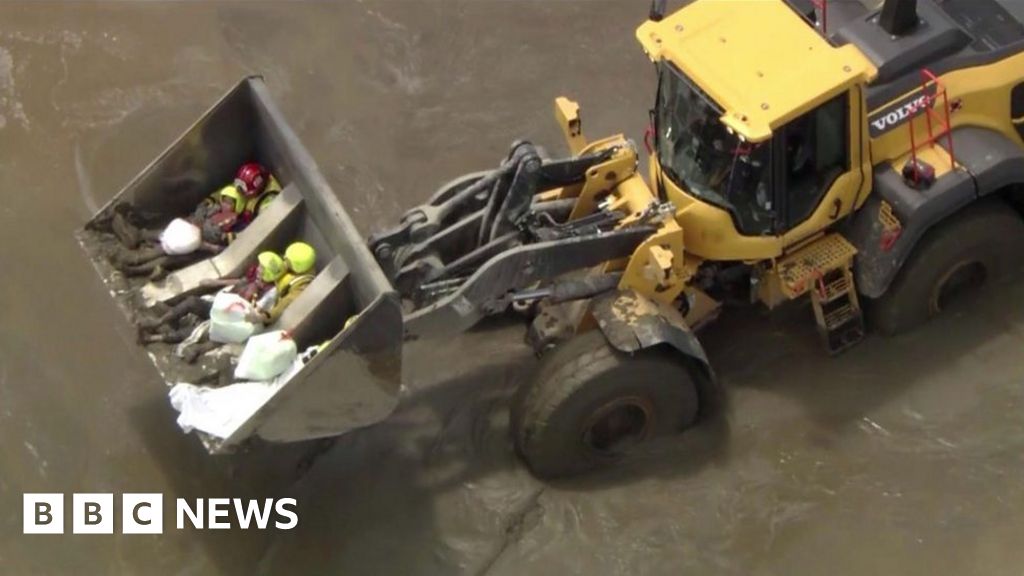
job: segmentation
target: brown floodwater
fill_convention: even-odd
[[[732,398],[727,412],[688,435],[654,447],[621,468],[582,480],[545,485],[533,479],[514,457],[507,435],[507,397],[533,364],[517,327],[491,327],[451,341],[418,344],[409,349],[406,397],[392,419],[332,443],[273,446],[229,457],[209,457],[195,438],[179,433],[161,381],[72,235],[89,216],[244,74],[263,74],[276,101],[364,232],[383,226],[458,173],[495,166],[511,141],[524,137],[562,151],[551,99],[564,93],[582,102],[585,131],[594,137],[620,131],[639,139],[653,95],[653,71],[632,36],[647,3],[632,1],[366,1],[328,3],[3,2],[0,6],[0,289],[0,571],[4,574],[751,574],[1019,574],[1024,560],[1024,283],[999,287],[911,335],[893,339],[874,337],[838,358],[828,358],[817,341],[810,309],[794,307],[775,314],[730,312],[701,336]],[[161,536],[22,536],[20,499],[23,492],[160,492],[173,497],[293,497],[299,499],[299,527],[290,532],[169,530]]]

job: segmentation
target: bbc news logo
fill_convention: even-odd
[[[267,529],[271,527],[281,530],[291,530],[298,525],[297,504],[294,498],[251,500],[232,498],[200,498],[193,501],[179,497],[175,501],[175,528],[180,531],[189,527],[196,529]],[[72,495],[70,511],[72,534],[114,534],[116,515],[114,493],[76,493]],[[124,493],[120,500],[120,534],[162,534],[164,529],[164,496],[159,493]],[[23,497],[23,534],[63,534],[65,530],[65,495],[61,493],[25,493]]]

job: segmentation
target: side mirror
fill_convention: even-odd
[[[660,22],[664,18],[666,10],[666,0],[652,0],[649,15],[649,20],[656,22]]]

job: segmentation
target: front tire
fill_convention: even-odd
[[[592,330],[567,341],[545,355],[533,380],[520,388],[513,402],[511,421],[516,450],[536,476],[548,479],[574,475],[615,463],[635,445],[657,437],[676,433],[694,424],[698,413],[698,392],[688,364],[671,350],[651,349],[629,355],[613,349],[599,330]]]
[[[1017,212],[1000,200],[987,200],[967,207],[927,232],[883,296],[869,303],[868,309],[871,325],[885,335],[893,335],[909,331],[941,313],[950,303],[974,291],[982,285],[1001,279],[1019,270],[1024,262],[1024,222]]]

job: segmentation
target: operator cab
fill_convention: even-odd
[[[642,24],[636,34],[658,71],[658,93],[652,117],[656,147],[652,178],[665,197],[684,208],[696,201],[726,212],[735,230],[729,235],[749,248],[751,257],[774,257],[782,247],[782,236],[820,230],[822,220],[837,219],[851,211],[864,181],[858,175],[867,155],[861,148],[862,137],[858,129],[862,104],[862,87],[875,76],[875,68],[853,46],[833,47],[782,0],[749,3],[722,19],[718,2],[696,2],[659,21]],[[687,237],[688,250],[712,252],[711,241],[692,235]],[[772,245],[749,240],[776,238]],[[704,212],[701,221],[706,226],[708,214]]]
[[[725,110],[683,75],[672,63],[658,63],[659,87],[654,119],[656,157],[663,176],[692,196],[729,212],[742,235],[767,235],[781,233],[807,219],[838,176],[849,170],[849,97],[845,92],[785,125],[764,142],[751,143],[721,122]]]

